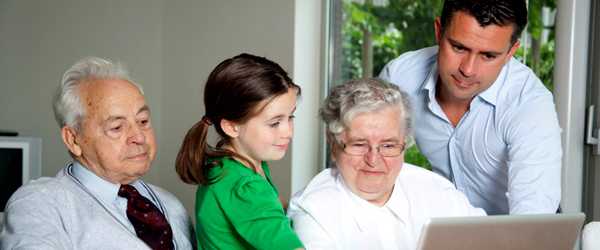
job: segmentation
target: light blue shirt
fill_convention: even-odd
[[[460,191],[464,192],[474,206],[484,208],[488,214],[555,213],[561,197],[561,159],[562,155],[560,130],[552,95],[530,69],[513,58],[504,66],[495,82],[486,90],[476,96],[471,102],[470,107],[455,127],[451,124],[435,98],[436,84],[438,78],[437,59],[438,47],[434,46],[416,51],[406,53],[392,61],[382,70],[380,77],[399,86],[409,94],[413,107],[415,139],[418,147],[432,165],[434,171],[452,181]]]

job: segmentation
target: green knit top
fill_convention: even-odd
[[[286,216],[278,197],[278,192],[271,179],[269,168],[264,161],[261,166],[264,172],[265,178],[232,158],[227,157],[221,159],[221,164],[209,170],[208,177],[213,183],[199,186],[196,195],[196,220],[197,226],[196,230],[198,245],[201,249],[294,249],[304,247],[293,230],[290,221]]]

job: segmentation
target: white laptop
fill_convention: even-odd
[[[424,250],[479,250],[483,249],[490,250],[567,250],[573,249],[585,218],[584,213],[571,213],[567,214],[507,215],[470,217],[457,217],[433,218],[428,221],[423,228],[417,249]]]

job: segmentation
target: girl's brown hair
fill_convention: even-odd
[[[176,170],[180,177],[185,183],[205,185],[209,184],[213,181],[208,176],[208,170],[220,163],[211,159],[216,159],[227,156],[236,158],[249,163],[248,159],[234,152],[223,147],[230,144],[231,139],[223,130],[220,125],[222,119],[238,123],[243,123],[259,113],[261,109],[258,104],[265,100],[271,100],[276,97],[287,93],[290,88],[295,88],[300,96],[300,87],[294,83],[284,70],[276,63],[265,58],[245,53],[225,60],[215,67],[208,77],[204,91],[204,103],[206,112],[203,118],[194,125],[187,133],[183,141],[176,160]],[[214,125],[220,139],[214,147],[207,144],[207,132],[210,125]]]

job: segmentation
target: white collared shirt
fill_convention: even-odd
[[[405,202],[406,197],[400,191],[392,192],[391,199],[395,202],[388,202],[382,207],[377,206],[363,199],[351,192],[339,175],[338,178],[338,184],[343,191],[344,195],[348,196],[353,206],[347,208],[354,209],[353,213],[359,215],[356,219],[361,232],[368,233],[367,240],[370,238],[374,239],[369,242],[369,249],[383,249],[387,250],[398,249],[414,249],[416,246],[410,245],[411,241],[406,239],[414,239],[414,234],[410,229],[412,228],[411,221],[407,218],[408,216],[406,207],[398,206],[400,203]]]
[[[457,191],[451,183],[442,177],[430,171],[408,164],[404,163],[400,172],[389,200],[381,207],[375,206],[352,193],[343,180],[337,169],[325,169],[309,183],[305,189],[295,194],[290,203],[288,215],[293,221],[294,229],[307,249],[415,249],[422,228],[427,219],[434,217],[485,215],[483,210],[472,206],[461,192]]]

